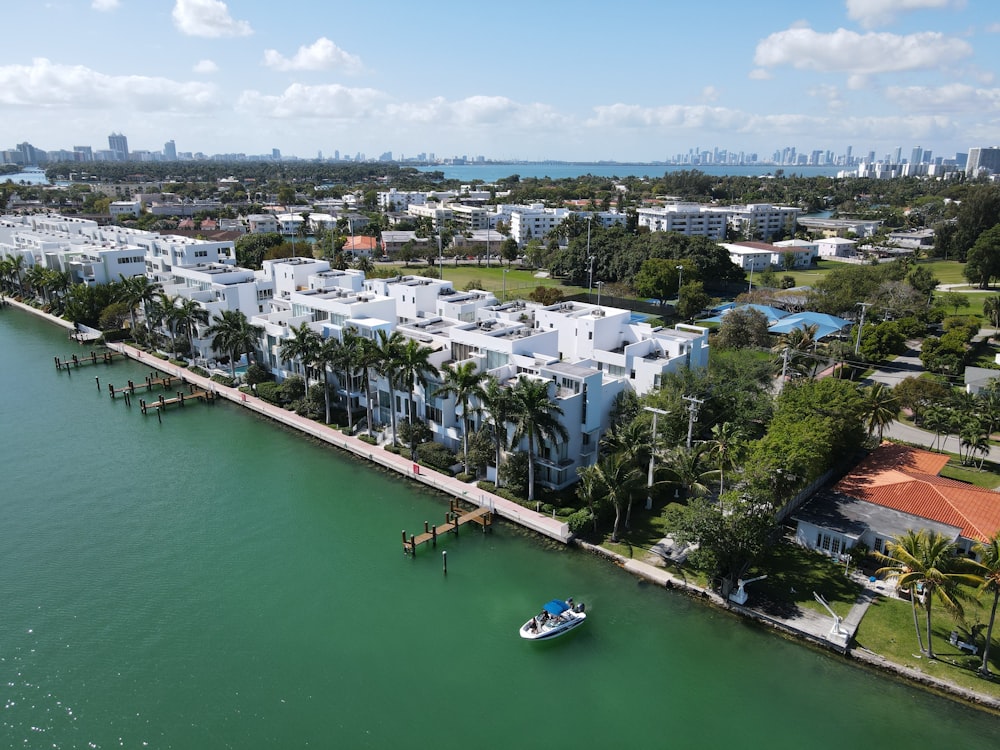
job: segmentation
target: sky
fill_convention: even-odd
[[[158,151],[172,138],[179,152],[270,154],[307,158],[391,154],[397,159],[425,154],[501,160],[662,161],[695,149],[720,148],[768,157],[784,147],[883,156],[901,146],[905,159],[916,145],[948,159],[973,147],[1000,144],[1000,4],[995,0],[745,0],[592,2],[588,0],[507,0],[500,2],[378,0],[47,0],[31,3],[6,1],[0,45],[0,150],[28,141],[45,151],[83,145],[106,150],[110,132],[125,133],[131,149]]]

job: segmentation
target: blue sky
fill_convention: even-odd
[[[84,145],[105,149],[112,130],[127,134],[130,148],[158,151],[172,138],[180,151],[268,153],[274,148],[299,157],[392,153],[397,158],[427,151],[440,157],[484,155],[494,159],[659,161],[696,148],[719,147],[768,155],[784,147],[883,154],[901,146],[906,157],[915,145],[947,158],[972,146],[1000,143],[1000,4],[993,0],[820,0],[816,2],[717,0],[696,3],[671,0],[633,0],[627,3],[551,0],[399,2],[392,0],[45,0],[4,4],[0,70],[0,149],[27,140],[46,150]]]

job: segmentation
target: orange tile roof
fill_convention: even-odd
[[[364,235],[347,237],[343,248],[345,251],[362,250],[373,250],[377,249],[376,238]]]
[[[834,490],[861,500],[909,514],[961,528],[964,537],[985,542],[1000,529],[1000,494],[973,485],[937,476],[948,460],[947,456],[901,445],[884,443],[834,486]]]

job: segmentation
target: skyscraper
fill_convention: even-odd
[[[125,135],[113,132],[108,138],[109,148],[113,154],[115,160],[124,161],[128,161],[129,153],[127,139]]]
[[[993,147],[974,147],[969,149],[966,167],[966,176],[972,178],[979,176],[980,172],[991,173],[1000,173],[1000,146]]]
[[[173,140],[169,140],[164,145],[163,153],[165,161],[177,161],[177,156],[175,141]]]
[[[914,147],[911,153],[910,164],[920,164],[922,161],[922,156],[923,152],[921,147],[917,146],[918,147]]]

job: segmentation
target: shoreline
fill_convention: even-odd
[[[459,500],[480,507],[487,507],[499,516],[517,525],[561,543],[601,557],[623,569],[634,577],[663,588],[692,596],[706,604],[729,612],[757,625],[762,625],[806,645],[842,655],[862,668],[874,670],[905,683],[966,704],[973,708],[1000,714],[1000,699],[975,691],[893,662],[862,647],[838,644],[824,637],[822,632],[810,632],[744,607],[731,604],[714,591],[694,585],[653,564],[620,555],[607,549],[572,537],[567,524],[534,511],[424,466],[343,433],[337,428],[321,424],[234,388],[228,387],[123,343],[114,342],[102,345],[112,351],[117,351],[134,361],[209,391],[224,399],[362,459]],[[10,298],[5,298],[0,304],[20,309],[72,332],[76,329],[72,323]]]

